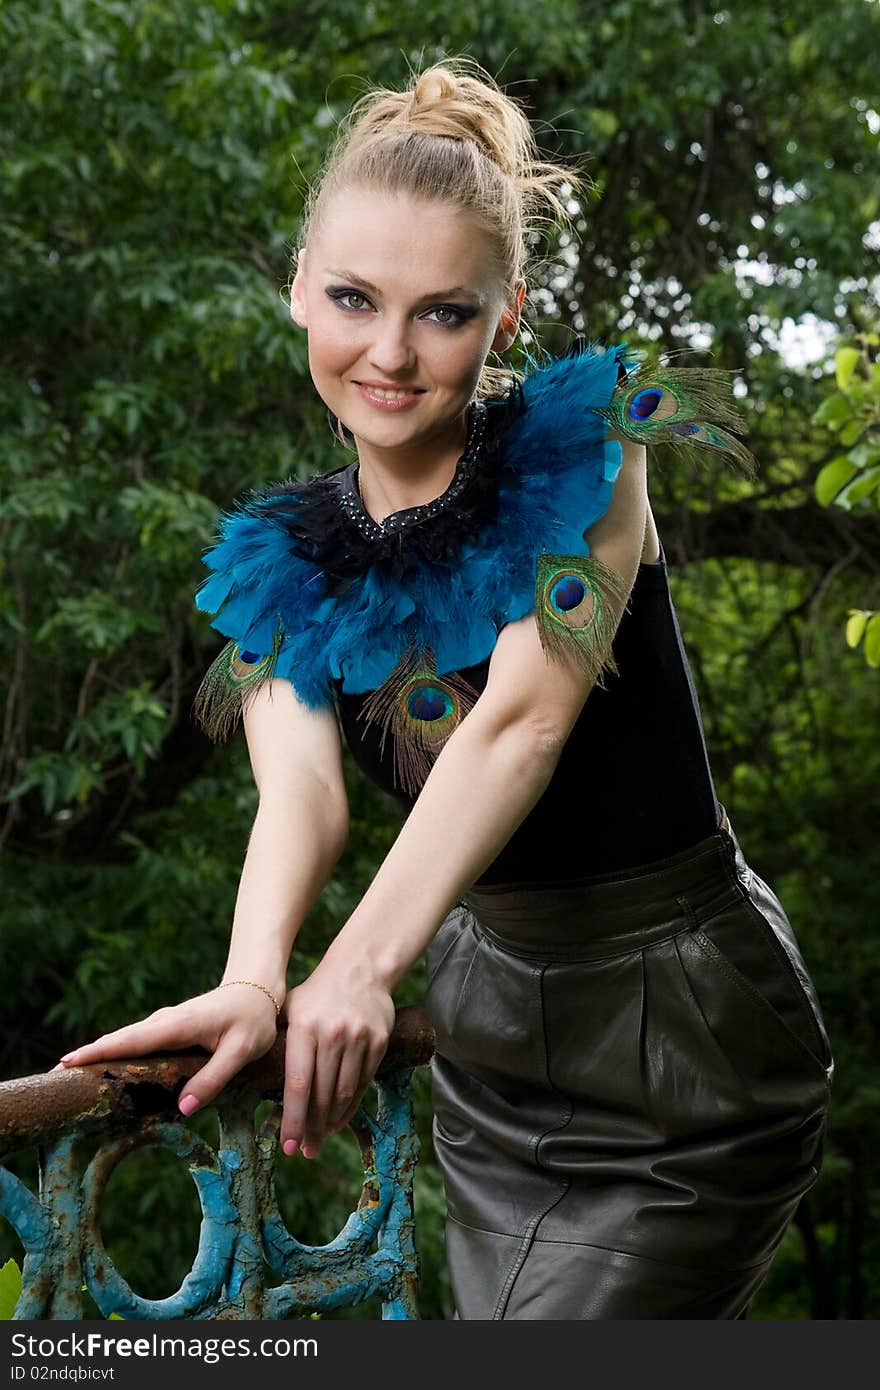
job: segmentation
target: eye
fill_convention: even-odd
[[[449,304],[437,305],[424,316],[443,326],[456,326],[472,316],[473,311]]]
[[[340,304],[344,309],[356,312],[366,306],[369,302],[363,293],[350,289],[328,289],[327,293],[333,301]],[[345,301],[360,301],[356,304]]]

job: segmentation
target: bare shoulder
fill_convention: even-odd
[[[537,731],[552,745],[567,737],[595,681],[574,661],[550,661],[542,644],[537,615],[533,612],[501,629],[491,658],[486,686],[474,710],[494,730],[514,722]],[[647,516],[646,452],[644,446],[622,439],[623,457],[610,502],[604,514],[583,533],[592,558],[613,575],[615,582],[605,597],[616,630],[631,591],[646,544]]]
[[[609,510],[607,523],[603,517],[585,534],[592,546],[613,528],[626,523],[626,513],[632,509],[638,517],[644,508],[644,527],[642,547],[639,559],[640,563],[656,563],[660,557],[659,536],[648,493],[647,451],[645,446],[616,433],[609,433],[608,438],[620,442],[623,456],[621,471],[615,486],[615,497]]]

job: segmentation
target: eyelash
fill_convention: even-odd
[[[434,306],[430,313],[442,309],[455,316],[450,320],[433,320],[440,326],[446,328],[456,328],[471,318],[476,311],[451,304],[439,304]],[[326,292],[330,298],[340,305],[345,312],[355,313],[360,312],[360,307],[356,308],[350,305],[346,305],[342,301],[351,297],[355,297],[369,304],[368,298],[362,292],[351,289],[331,289]]]

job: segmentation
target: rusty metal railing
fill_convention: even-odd
[[[302,1245],[285,1227],[274,1192],[274,1166],[281,1115],[284,1062],[283,1033],[267,1055],[243,1069],[215,1102],[220,1127],[216,1151],[183,1122],[175,1103],[185,1084],[204,1063],[205,1053],[194,1051],[53,1071],[0,1084],[0,1215],[10,1222],[24,1248],[22,1291],[13,1315],[17,1319],[82,1319],[84,1285],[103,1315],[134,1319],[272,1319],[331,1312],[378,1296],[384,1319],[417,1319],[417,1270],[412,1192],[419,1143],[414,1132],[410,1086],[413,1069],[432,1057],[433,1033],[421,1006],[400,1009],[388,1050],[376,1077],[377,1109],[374,1117],[361,1108],[351,1125],[361,1150],[365,1176],[359,1202],[335,1239],[325,1246]],[[116,1269],[103,1244],[100,1225],[101,1196],[115,1167],[126,1155],[145,1144],[166,1147],[186,1162],[197,1189],[202,1213],[198,1247],[192,1267],[177,1292],[163,1299],[140,1298]],[[36,1194],[1,1164],[15,1151],[37,1145],[40,1187]],[[97,1134],[101,1141],[89,1163],[83,1162],[81,1139]],[[254,1112],[261,1099],[275,1102],[258,1129]],[[283,1281],[273,1287],[265,1286],[265,1264]]]

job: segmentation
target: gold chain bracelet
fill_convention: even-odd
[[[280,1014],[281,1005],[269,989],[265,986],[257,982],[248,980],[232,980],[221,984],[216,988],[222,988],[230,986],[243,984],[252,986],[262,991],[272,1002],[275,1009],[276,1017]]]

